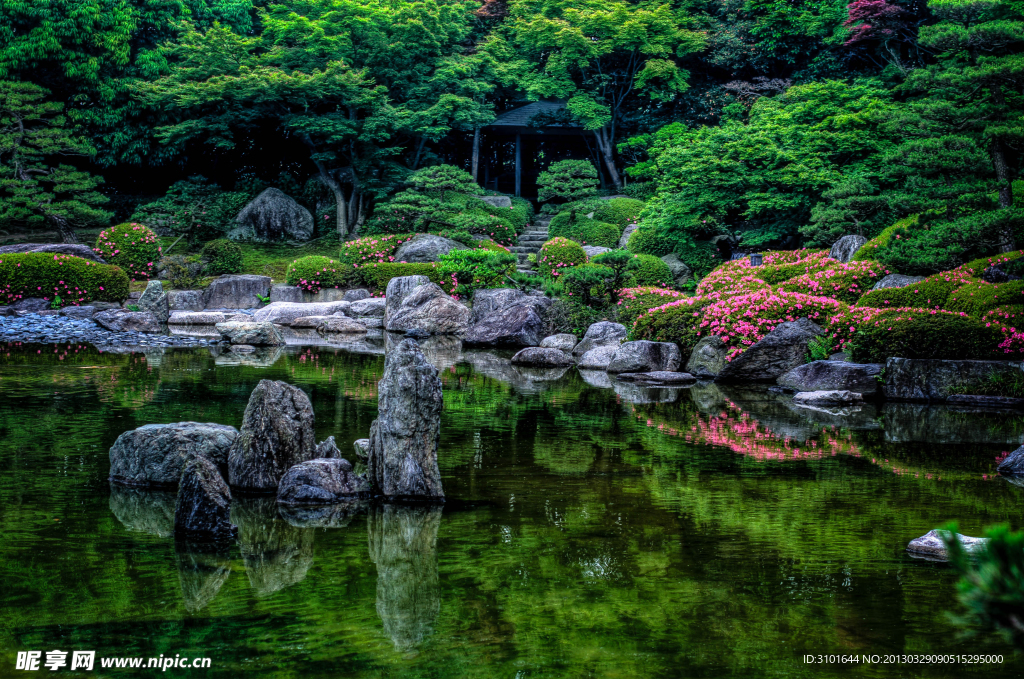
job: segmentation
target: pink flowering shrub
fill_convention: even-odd
[[[963,311],[970,315],[980,317],[988,311],[1001,306],[1024,304],[1024,281],[1018,280],[994,284],[983,281],[978,279],[956,289],[949,295],[944,308],[953,311]]]
[[[797,276],[786,281],[779,286],[781,290],[819,296],[829,296],[849,304],[854,303],[880,279],[893,272],[877,262],[861,261],[845,263],[834,261],[828,267]]]
[[[750,267],[748,257],[744,260],[751,273],[756,275],[770,285],[776,285],[792,278],[830,267],[839,262],[829,257],[827,250],[800,249],[793,251],[778,251],[763,253],[763,264],[758,267]]]
[[[82,258],[68,255],[45,253],[0,254],[0,304],[14,304],[26,298],[41,298],[61,306],[76,306],[95,301],[121,302],[128,297],[129,278],[120,267],[107,264],[98,264]]]
[[[545,276],[556,279],[561,273],[563,269],[587,262],[587,256],[581,245],[567,238],[557,237],[545,242],[538,254],[537,269]]]
[[[629,340],[648,340],[662,342],[674,342],[679,346],[683,356],[688,356],[700,338],[699,324],[701,323],[703,309],[713,301],[705,296],[695,296],[685,297],[651,308],[637,317],[629,331]]]
[[[155,233],[145,225],[136,223],[123,223],[102,231],[98,237],[94,249],[106,262],[121,267],[132,280],[148,280],[152,274],[154,265],[159,259],[162,251]]]
[[[305,257],[295,260],[288,266],[286,274],[286,282],[290,285],[295,285],[310,293],[316,293],[325,288],[344,288],[358,283],[358,279],[355,269],[352,265],[323,256],[314,255]]]
[[[400,245],[411,239],[416,234],[408,233],[406,234],[376,235],[357,239],[347,242],[341,247],[340,256],[341,260],[357,267],[372,263],[389,262],[395,261],[394,256]]]
[[[649,309],[687,297],[683,293],[665,288],[650,286],[646,287],[635,287],[622,289],[618,293],[618,321],[630,329],[638,317]]]
[[[871,320],[886,310],[873,307],[850,306],[829,317],[825,327],[826,333],[833,341],[833,345],[837,351],[847,351],[851,342],[856,334],[858,328],[861,324]]]

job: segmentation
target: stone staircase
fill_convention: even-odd
[[[538,254],[541,247],[549,238],[548,233],[548,227],[551,220],[551,216],[536,216],[528,230],[519,235],[517,244],[509,249],[516,255],[518,260],[517,269],[525,273],[534,273],[534,265],[528,261],[528,254]]]

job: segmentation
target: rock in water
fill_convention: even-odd
[[[553,348],[558,349],[571,355],[573,349],[579,341],[575,335],[567,333],[560,333],[543,338],[539,346],[542,348]]]
[[[846,235],[837,240],[832,246],[829,253],[829,257],[845,263],[850,261],[854,254],[867,242],[868,238],[858,235]]]
[[[280,480],[293,465],[316,458],[316,443],[314,437],[314,413],[309,399],[301,389],[280,381],[261,380],[251,395],[243,417],[242,427],[230,450],[228,458],[229,482],[232,487],[255,491],[276,491]]]
[[[815,391],[807,391],[796,393],[793,400],[795,404],[799,405],[817,407],[824,407],[843,406],[861,403],[863,399],[860,393],[853,392],[845,390],[819,390]]]
[[[783,374],[804,362],[808,343],[813,338],[823,334],[822,328],[807,318],[800,318],[796,321],[786,322],[779,325],[759,341],[728,363],[718,376],[719,381],[774,381]]]
[[[909,544],[906,551],[939,560],[948,560],[949,556],[943,537],[948,532],[933,529],[923,536],[912,540]],[[978,538],[955,534],[956,538],[968,553],[981,551],[988,542],[988,538]]]
[[[440,611],[440,593],[436,543],[442,512],[440,507],[414,507],[386,505],[370,508],[367,521],[369,557],[376,565],[378,571],[376,609],[381,619],[385,633],[393,642],[397,651],[411,651],[424,642],[432,633],[435,621]]]
[[[323,441],[317,444],[315,450],[316,454],[316,458],[342,458],[341,453],[336,444],[334,436],[329,436]]]
[[[936,359],[911,359],[891,356],[886,363],[884,392],[887,399],[899,401],[915,401],[942,402],[954,391],[965,385],[980,384],[996,377],[1012,381],[1021,376],[1021,363],[1001,361]]]
[[[233,427],[211,423],[181,422],[170,424],[150,424],[121,434],[109,451],[110,467],[109,481],[125,485],[148,487],[173,487],[178,485],[186,461],[193,456],[202,456],[221,468],[226,468],[229,451],[239,432]]]
[[[292,198],[275,188],[268,188],[247,205],[239,214],[236,220],[240,226],[232,231],[231,238],[264,242],[287,240],[307,241],[312,237],[314,221],[312,215]]]
[[[416,275],[414,276],[404,276],[392,278],[387,284],[385,298],[385,314],[384,316],[385,324],[398,310],[406,296],[419,286],[430,283],[428,276]]]
[[[218,323],[214,326],[218,332],[232,344],[240,344],[256,346],[281,346],[286,343],[279,330],[271,322],[249,322],[230,321],[222,323]]]
[[[558,349],[552,348],[529,347],[521,350],[512,357],[511,362],[514,365],[534,367],[562,367],[572,365],[574,360],[565,352]]]
[[[618,345],[607,345],[605,346],[599,346],[589,350],[579,357],[577,365],[580,370],[606,370],[614,357],[618,350]]]
[[[281,480],[278,489],[277,502],[283,504],[328,504],[352,499],[369,493],[370,485],[364,476],[353,473],[353,464],[342,458],[318,458],[296,465],[289,469]]]
[[[203,541],[224,541],[234,537],[237,529],[230,522],[231,493],[215,465],[207,459],[200,456],[193,456],[186,463],[182,473],[175,508],[175,532],[192,540]]]
[[[728,363],[726,359],[728,348],[718,335],[711,335],[703,338],[697,343],[691,353],[686,366],[686,371],[699,378],[714,378],[723,370]]]
[[[780,386],[800,392],[807,392],[827,390],[846,390],[866,395],[875,395],[880,387],[879,377],[883,368],[883,364],[857,364],[844,361],[822,360],[799,365],[778,378],[777,382]]]
[[[572,351],[573,356],[578,359],[591,350],[599,347],[612,346],[618,347],[625,339],[627,335],[627,330],[624,325],[606,321],[602,321],[589,326],[583,338]]]
[[[371,425],[368,467],[369,479],[379,493],[390,499],[402,499],[443,501],[444,496],[437,460],[441,409],[443,405],[442,384],[436,368],[429,363],[414,340],[405,339],[386,355],[384,372],[378,388],[378,402],[379,416]]]
[[[623,343],[619,347],[606,369],[610,373],[624,373],[657,372],[663,371],[670,372],[676,371],[680,364],[680,354],[678,346],[674,343],[641,340]]]
[[[392,332],[405,332],[411,330],[417,330],[432,334],[461,334],[467,329],[470,310],[444,293],[440,287],[433,283],[418,286],[406,295],[393,315],[386,315],[385,329]],[[390,309],[390,299],[386,307]]]
[[[997,470],[1000,474],[1009,476],[1014,475],[1024,475],[1024,446],[1021,446],[1008,455],[998,466]]]

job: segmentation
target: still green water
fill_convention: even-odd
[[[953,573],[945,566],[908,557],[905,543],[952,518],[971,536],[1000,521],[1020,528],[1024,490],[993,475],[998,457],[1019,444],[1024,425],[1012,419],[903,406],[852,418],[856,431],[805,419],[765,392],[728,392],[709,384],[682,391],[594,387],[573,369],[561,376],[514,371],[500,355],[462,352],[442,342],[427,353],[441,369],[446,394],[440,461],[448,504],[438,510],[370,506],[327,519],[280,512],[266,499],[236,499],[232,509],[240,540],[227,554],[208,554],[177,545],[171,532],[174,494],[110,488],[107,450],[121,432],[146,424],[194,420],[239,425],[249,394],[259,379],[281,379],[303,387],[314,404],[318,439],[334,434],[344,453],[370,429],[384,356],[328,347],[292,347],[244,360],[199,349],[112,355],[72,345],[1,348],[0,379],[0,676],[34,676],[14,669],[17,651],[95,650],[98,657],[206,656],[210,669],[168,669],[166,675],[205,677],[586,677],[1023,676],[1024,661],[991,634],[962,640],[945,615],[956,608]],[[975,666],[808,665],[804,654],[1003,654],[1003,664]],[[100,669],[79,676],[152,676],[158,669]]]

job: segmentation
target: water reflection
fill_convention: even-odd
[[[366,510],[368,502],[364,500],[354,500],[346,502],[341,502],[328,505],[309,506],[295,505],[279,505],[278,510],[282,518],[292,526],[300,528],[343,528],[350,524],[356,515]]]
[[[658,403],[673,403],[679,398],[681,389],[677,387],[666,387],[646,386],[616,380],[611,384],[615,392],[624,402],[635,404]]]
[[[189,612],[196,612],[207,606],[216,596],[230,575],[230,557],[226,547],[205,543],[193,543],[179,539],[175,544],[175,557],[184,605]]]
[[[219,350],[215,353],[211,348],[211,352],[215,357],[214,362],[217,367],[239,366],[266,367],[273,366],[281,357],[283,353],[283,347],[254,347],[253,351],[246,353],[230,350]]]
[[[427,361],[433,365],[439,371],[444,371],[459,362],[462,349],[462,340],[456,336],[450,335],[432,335],[425,338],[416,340]],[[395,347],[405,338],[405,333],[385,332],[384,337],[386,352],[390,352]]]
[[[442,512],[438,506],[406,506],[384,505],[370,508],[367,528],[370,559],[376,564],[378,573],[376,610],[383,624],[384,631],[399,651],[414,651],[433,633],[433,627],[440,611],[440,595],[436,543]]]
[[[239,529],[238,540],[242,557],[251,586],[259,597],[264,597],[302,581],[313,563],[313,529],[296,527],[279,518],[276,500],[272,497],[235,497],[231,507],[231,520]]]
[[[127,487],[110,484],[109,508],[114,515],[128,530],[141,532],[165,538],[174,535],[174,514],[176,495],[174,491],[151,490]]]

